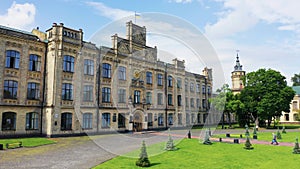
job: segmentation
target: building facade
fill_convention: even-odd
[[[282,116],[280,118],[280,122],[283,123],[298,123],[299,125],[300,117],[299,115],[300,111],[300,86],[294,86],[292,87],[296,94],[291,102],[290,107],[290,112],[282,112]]]
[[[243,71],[242,66],[240,63],[238,53],[237,54],[236,61],[236,65],[234,66],[234,70],[231,74],[232,84],[232,89],[231,89],[234,95],[235,94],[240,93],[241,91],[244,87],[243,81],[242,79],[245,75],[245,73],[247,72]]]
[[[134,24],[130,21],[126,23],[127,37],[123,38],[116,34],[112,36],[112,47],[101,46],[97,47],[94,43],[83,41],[83,31],[68,28],[61,24],[54,23],[45,33],[35,29],[31,33],[0,26],[0,49],[2,62],[0,68],[0,84],[3,88],[0,94],[0,122],[1,120],[0,136],[5,137],[17,135],[45,135],[49,136],[122,131],[135,131],[150,130],[171,127],[181,127],[204,124],[209,111],[209,101],[212,91],[212,69],[204,68],[202,74],[191,73],[185,70],[185,62],[175,58],[171,64],[160,61],[157,57],[157,47],[151,47],[146,45],[146,28]]]

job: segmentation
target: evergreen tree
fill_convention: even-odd
[[[294,145],[293,152],[295,154],[300,154],[300,150],[298,140],[298,138],[296,138],[295,147]]]
[[[251,146],[253,145],[250,143],[249,135],[248,137],[247,135],[245,145],[244,149],[250,150],[255,148]]]
[[[139,158],[136,162],[136,165],[142,167],[149,167],[150,165],[150,161],[149,161],[146,149],[145,141],[143,140],[142,144],[141,151]]]
[[[248,137],[250,136],[248,125],[246,123],[245,128],[246,126],[245,136]]]
[[[210,138],[209,133],[209,132],[206,128],[205,135],[204,139],[203,144],[207,145],[211,145],[212,143],[209,138]]]
[[[170,151],[177,150],[177,149],[174,144],[173,140],[170,133],[170,128],[168,129],[169,135],[168,136],[168,140],[166,144],[165,150]]]
[[[282,133],[286,134],[285,126],[283,126]]]
[[[278,139],[282,139],[281,132],[280,134],[279,127],[276,134],[277,138]]]
[[[255,127],[253,129],[253,136],[257,136],[257,131]]]

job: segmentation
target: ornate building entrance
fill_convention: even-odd
[[[142,131],[143,127],[143,116],[142,112],[138,111],[134,113],[133,127],[133,131],[137,132]]]

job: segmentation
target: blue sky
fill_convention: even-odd
[[[243,67],[247,72],[254,71],[260,68],[269,68],[277,70],[287,77],[288,84],[290,84],[290,78],[296,73],[300,73],[300,39],[300,15],[299,11],[300,1],[294,0],[193,0],[129,0],[125,1],[109,0],[96,1],[88,0],[54,0],[50,1],[30,0],[16,0],[14,1],[7,0],[1,1],[0,12],[0,24],[24,30],[30,31],[37,26],[43,31],[49,29],[54,22],[58,23],[63,22],[66,26],[77,30],[82,28],[84,32],[84,40],[89,41],[95,33],[107,25],[125,16],[133,15],[136,10],[143,18],[143,13],[152,12],[162,13],[172,15],[180,18],[196,27],[209,41],[214,48],[217,54],[222,66],[225,78],[225,82],[231,85],[230,74],[235,63],[236,49],[240,50],[239,55]],[[157,38],[151,38],[158,42],[149,41],[150,46],[154,45],[163,48],[162,40]],[[198,65],[191,63],[192,71],[200,73],[204,65]],[[220,86],[222,82],[217,82],[216,87]],[[144,23],[141,21],[137,20],[137,24]],[[110,35],[112,35],[120,32],[111,32]],[[189,60],[189,56],[186,56],[185,60]]]

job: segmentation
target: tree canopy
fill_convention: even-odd
[[[244,103],[246,112],[250,112],[254,118],[254,119],[258,118],[261,122],[268,121],[268,126],[270,126],[272,119],[281,116],[281,111],[289,112],[290,107],[290,103],[293,98],[295,94],[294,90],[291,87],[287,86],[286,78],[280,74],[280,72],[271,69],[265,70],[267,69],[259,69],[258,71],[247,73],[244,79],[245,88],[241,91],[241,101]]]
[[[294,75],[291,79],[293,83],[293,86],[300,86],[300,73],[298,74],[294,74]]]

